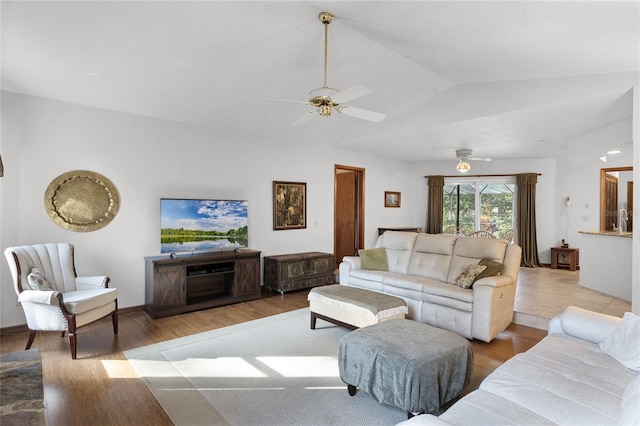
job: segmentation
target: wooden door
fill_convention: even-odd
[[[632,232],[633,230],[633,181],[627,181],[627,206],[628,214],[627,231]]]
[[[605,211],[605,215],[607,218],[605,225],[605,230],[613,230],[613,226],[618,227],[618,178],[614,176],[607,174],[605,184],[606,200]]]
[[[364,247],[364,169],[345,166],[336,165],[334,180],[335,184],[334,197],[334,250],[335,268],[337,268],[343,257],[357,255],[357,250]]]

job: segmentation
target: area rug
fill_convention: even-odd
[[[378,403],[363,391],[349,397],[345,384],[339,379],[338,358],[338,339],[350,331],[320,320],[315,330],[311,330],[309,324],[309,310],[306,308],[127,351],[125,355],[135,370],[145,382],[173,422],[178,425],[392,425],[407,419],[406,413],[400,409]]]
[[[42,366],[40,353],[34,349],[24,351],[2,354],[0,356],[0,425],[45,425],[45,413],[43,383]]]

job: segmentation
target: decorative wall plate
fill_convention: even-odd
[[[82,232],[88,232],[100,229],[107,225],[115,216],[119,207],[119,195],[114,185],[105,177],[95,172],[83,170],[77,170],[65,173],[54,179],[47,188],[44,199],[45,209],[54,222],[63,228],[73,231]]]

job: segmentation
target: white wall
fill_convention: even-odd
[[[2,123],[0,144],[6,175],[0,179],[0,250],[12,245],[59,241],[71,242],[76,246],[78,271],[81,275],[108,274],[119,291],[120,307],[144,305],[144,256],[159,254],[159,198],[164,197],[218,197],[250,200],[250,246],[266,255],[312,250],[333,252],[333,170],[335,163],[366,168],[366,215],[365,246],[373,245],[378,226],[425,226],[427,191],[425,174],[451,174],[456,162],[406,163],[319,146],[320,141],[253,140],[215,130],[2,92]],[[549,248],[565,238],[566,216],[562,214],[562,200],[569,194],[574,200],[568,214],[570,220],[567,238],[570,243],[576,240],[578,229],[597,229],[598,184],[599,174],[591,172],[589,167],[560,159],[499,161],[474,164],[473,174],[539,172],[537,208],[538,220],[538,244],[541,262],[550,262]],[[116,218],[106,228],[90,233],[75,233],[60,228],[48,217],[43,205],[43,197],[48,184],[58,175],[74,169],[88,169],[105,175],[117,186],[121,197],[121,208]],[[308,228],[303,230],[272,231],[272,180],[304,181],[308,186]],[[25,323],[22,309],[17,306],[6,261],[0,262],[0,328]],[[634,178],[640,177],[640,153],[639,138],[640,96],[633,96]],[[633,308],[637,314],[640,308],[639,227],[634,230]],[[576,147],[587,145],[600,138],[624,133],[629,126],[623,123],[619,127],[576,138]],[[384,190],[401,191],[403,206],[399,209],[383,208]],[[635,199],[639,199],[640,189],[635,185]],[[637,208],[634,222],[640,222]]]
[[[245,199],[249,201],[249,246],[267,255],[308,251],[333,252],[333,216],[334,164],[340,164],[366,168],[365,246],[373,245],[378,226],[423,226],[427,210],[419,191],[424,183],[422,175],[411,164],[317,146],[310,140],[302,144],[264,139],[251,140],[219,131],[55,101],[2,92],[2,154],[6,175],[0,179],[0,249],[15,245],[64,241],[76,245],[76,266],[80,275],[108,274],[118,289],[120,308],[144,305],[144,257],[159,254],[159,198],[165,197]],[[45,190],[51,181],[60,174],[77,169],[86,169],[102,174],[111,180],[120,192],[121,207],[114,220],[103,229],[87,233],[72,232],[59,227],[48,217],[43,204]],[[272,231],[272,184],[274,180],[307,182],[307,229]],[[4,258],[0,264],[1,328],[25,323],[22,309],[17,306],[10,275]],[[383,195],[385,190],[400,191],[403,195],[401,208],[384,208]]]

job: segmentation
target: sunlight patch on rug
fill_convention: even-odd
[[[175,424],[182,425],[217,424],[246,425],[345,425],[393,425],[406,419],[406,413],[396,408],[379,404],[363,391],[349,397],[345,384],[339,379],[338,360],[338,340],[350,330],[320,321],[316,330],[309,329],[309,312],[307,308],[132,350],[124,352],[132,366],[148,386]]]

